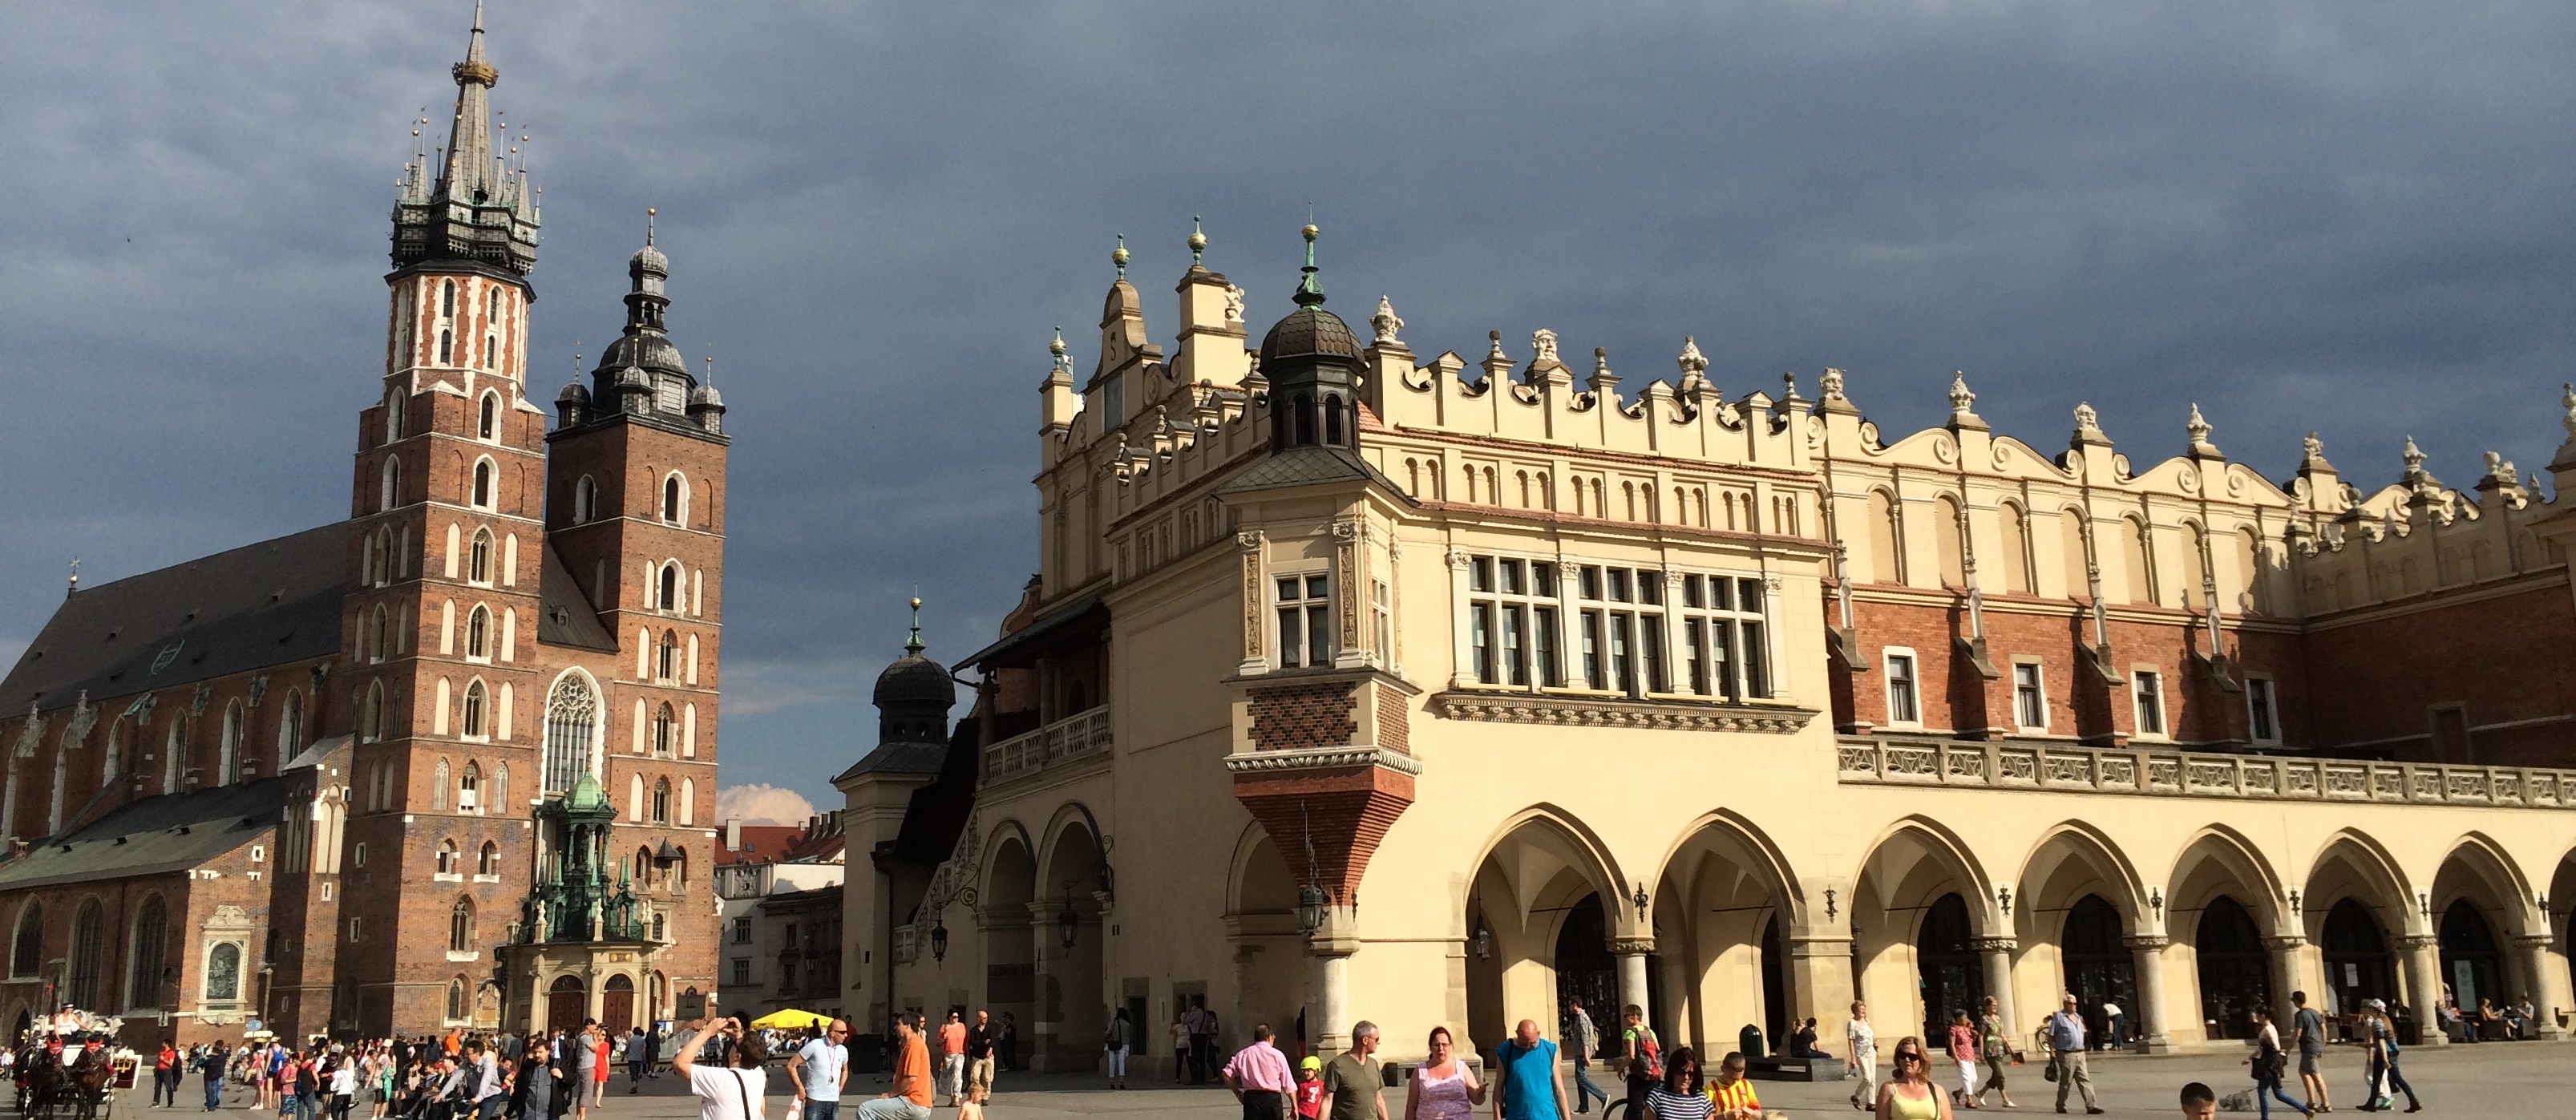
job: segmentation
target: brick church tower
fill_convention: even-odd
[[[627,332],[601,360],[599,410],[580,386],[566,390],[557,431],[527,393],[526,354],[538,217],[534,191],[486,106],[499,72],[486,61],[479,11],[466,58],[452,69],[458,88],[450,140],[436,159],[415,159],[395,211],[384,401],[361,415],[344,638],[356,735],[345,795],[344,902],[304,932],[297,976],[336,977],[335,1007],[365,1033],[469,1022],[522,1031],[568,1015],[622,1021],[672,1013],[684,995],[713,993],[713,908],[681,902],[710,888],[715,711],[725,449],[720,396],[696,383],[662,328],[667,259],[650,243],[632,259]]]

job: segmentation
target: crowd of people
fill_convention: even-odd
[[[178,1108],[186,1079],[196,1076],[203,1086],[202,1112],[231,1106],[274,1113],[287,1120],[344,1120],[361,1113],[370,1120],[587,1120],[602,1107],[616,1065],[627,1066],[629,1094],[655,1075],[660,1032],[640,1027],[616,1036],[591,1019],[576,1029],[553,1029],[524,1036],[480,1036],[452,1030],[444,1036],[343,1042],[317,1038],[300,1047],[261,1032],[244,1038],[238,1046],[219,1040],[182,1048],[166,1040],[152,1060],[152,1108]]]

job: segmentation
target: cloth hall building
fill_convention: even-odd
[[[291,1039],[607,1021],[612,1027],[695,1011],[715,990],[715,907],[711,890],[726,457],[722,399],[695,378],[663,329],[669,261],[650,243],[630,260],[624,331],[592,374],[547,405],[531,395],[527,359],[539,210],[526,173],[486,105],[497,78],[478,19],[462,63],[449,143],[413,160],[394,207],[384,355],[377,383],[348,382],[359,411],[349,509],[323,526],[71,593],[0,685],[7,772],[0,798],[0,916],[9,937],[0,1019],[22,1026],[64,1000],[125,1019],[128,1044],[238,1038],[252,1019]]]
[[[2349,483],[2312,437],[2293,477],[2274,480],[2228,458],[2195,407],[2160,448],[2080,406],[2059,441],[1993,433],[1962,377],[1943,426],[1891,433],[1864,418],[1859,377],[1730,393],[1688,341],[1671,380],[1624,380],[1597,349],[1576,369],[1543,329],[1517,354],[1495,332],[1480,359],[1416,355],[1384,298],[1360,335],[1327,308],[1310,260],[1289,313],[1254,341],[1240,288],[1198,262],[1179,278],[1170,348],[1156,341],[1122,249],[1088,372],[1063,345],[1040,383],[1036,575],[998,642],[959,661],[983,683],[943,755],[843,774],[851,843],[878,863],[846,887],[847,960],[871,1011],[962,1005],[1018,1014],[1043,1068],[1090,1068],[1109,1012],[1126,1007],[1149,1039],[1194,1001],[1217,1011],[1230,1046],[1263,1021],[1330,1048],[1365,1017],[1408,1059],[1435,1023],[1488,1048],[1525,1016],[1555,1027],[1565,998],[1645,1005],[1667,1039],[1731,1050],[1741,1030],[1815,1017],[1832,1040],[1858,997],[1891,1039],[1993,994],[2025,1037],[2062,990],[2119,1004],[2146,1050],[2228,1045],[2250,1034],[2249,1006],[2303,989],[2330,1011],[2381,996],[2421,1017],[2447,986],[2463,1005],[2530,998],[2551,1033],[2571,1001],[2564,934],[2576,896],[2576,714],[2566,699],[2576,627],[2566,556],[2576,519],[2495,458],[2465,487],[2439,482],[2410,443],[2394,483]],[[2549,490],[2576,484],[2576,390],[2566,429]]]

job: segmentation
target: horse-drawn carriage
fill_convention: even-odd
[[[107,1120],[113,1116],[116,1086],[132,1086],[139,1057],[112,1046],[120,1023],[106,1019],[82,1024],[84,1029],[66,1036],[47,1030],[31,1030],[19,1041],[14,1064],[18,1115],[25,1120]]]

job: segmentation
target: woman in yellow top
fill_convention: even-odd
[[[1890,1080],[1881,1087],[1875,1114],[1877,1120],[1953,1120],[1950,1104],[1945,1094],[1931,1083],[1925,1049],[1919,1036],[1908,1036],[1899,1041],[1893,1052],[1893,1073]]]
[[[1712,1106],[1710,1120],[1760,1120],[1767,1115],[1758,1099],[1753,1084],[1746,1075],[1747,1061],[1741,1052],[1730,1051],[1721,1059],[1716,1076],[1709,1083],[1706,1092]]]

